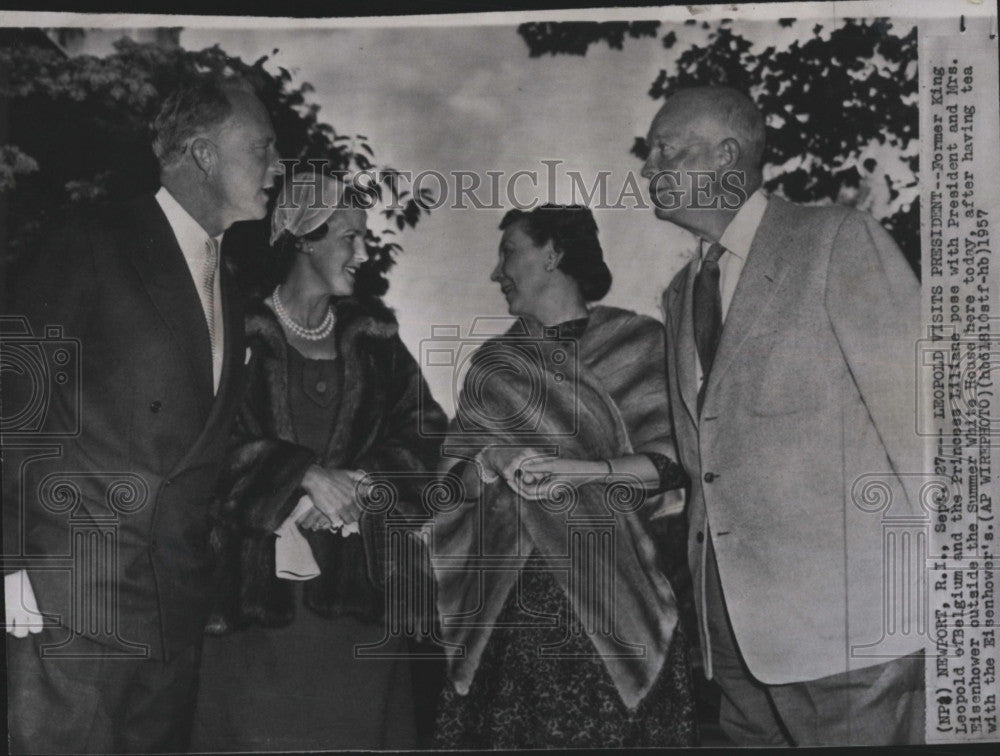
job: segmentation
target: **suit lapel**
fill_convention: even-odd
[[[127,240],[133,251],[133,263],[156,309],[171,331],[175,348],[189,368],[203,416],[207,416],[211,403],[213,388],[211,349],[203,309],[188,266],[166,217],[153,197],[141,199],[135,206],[137,223],[131,239]]]
[[[242,398],[242,383],[245,347],[244,311],[235,280],[223,261],[220,267],[220,284],[222,299],[224,338],[224,353],[219,388],[199,437],[177,465],[177,470],[187,467],[202,456],[203,447],[212,439],[218,430],[218,423],[232,417],[231,409],[234,403]]]
[[[787,261],[782,253],[788,249],[793,226],[787,217],[787,204],[778,199],[771,199],[755,235],[728,311],[717,353],[706,390],[706,400],[733,364],[741,346],[774,295],[787,271]],[[690,330],[693,339],[693,324]]]

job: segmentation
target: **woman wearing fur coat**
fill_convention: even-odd
[[[385,641],[384,518],[364,508],[365,476],[400,474],[400,500],[419,500],[404,484],[435,468],[439,455],[435,439],[447,422],[398,335],[397,319],[377,298],[353,297],[356,270],[365,259],[366,212],[350,203],[350,189],[337,179],[312,173],[287,183],[273,213],[271,242],[277,253],[290,257],[289,269],[271,295],[248,313],[249,381],[217,507],[213,541],[219,557],[217,606],[207,629],[193,745],[195,751],[406,749],[416,745],[410,663],[401,640],[381,644],[382,656],[357,658],[356,647]]]

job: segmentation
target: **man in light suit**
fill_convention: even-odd
[[[60,224],[14,278],[4,314],[22,324],[22,335],[56,329],[64,341],[78,343],[79,390],[61,390],[55,381],[38,427],[11,427],[5,439],[4,459],[4,545],[10,745],[13,752],[139,752],[184,750],[189,733],[203,632],[209,609],[211,566],[208,509],[242,391],[245,355],[242,300],[218,252],[222,235],[234,221],[264,218],[270,188],[279,169],[274,132],[264,106],[244,82],[204,80],[178,91],[166,99],[153,127],[162,186],[157,193],[93,210]],[[40,389],[12,372],[5,374],[4,399],[12,418]],[[69,348],[49,365],[57,374],[74,352]],[[24,344],[10,339],[3,347],[13,357]]]
[[[924,453],[914,429],[914,346],[919,336],[919,283],[886,231],[870,216],[840,206],[803,207],[761,194],[764,120],[749,97],[728,88],[703,87],[680,91],[666,101],[648,132],[649,156],[643,168],[658,217],[688,230],[700,239],[700,252],[675,278],[664,294],[670,398],[681,462],[691,477],[689,553],[706,673],[722,687],[720,725],[736,743],[750,745],[873,744],[923,742],[924,668],[916,615],[927,605],[883,595],[885,552],[881,517],[865,506],[863,490],[873,480],[891,500],[894,515],[922,515],[916,489]]]

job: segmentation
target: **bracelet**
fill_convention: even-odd
[[[670,490],[683,488],[689,484],[690,480],[682,466],[665,455],[654,452],[642,452],[652,462],[658,473],[658,484],[652,489],[646,492],[655,494]]]

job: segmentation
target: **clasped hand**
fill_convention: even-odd
[[[302,527],[309,530],[333,529],[337,527],[350,525],[360,519],[361,509],[358,499],[359,484],[366,476],[365,472],[358,470],[335,469],[329,470],[315,464],[306,471],[301,485],[314,505],[296,522]]]
[[[480,454],[479,460],[484,480],[494,480],[501,476],[513,491],[523,498],[534,501],[548,498],[552,490],[559,485],[577,486],[598,479],[603,479],[607,471],[606,463],[574,459],[564,459],[548,456],[536,449],[525,449],[515,453],[510,450],[489,447]]]

